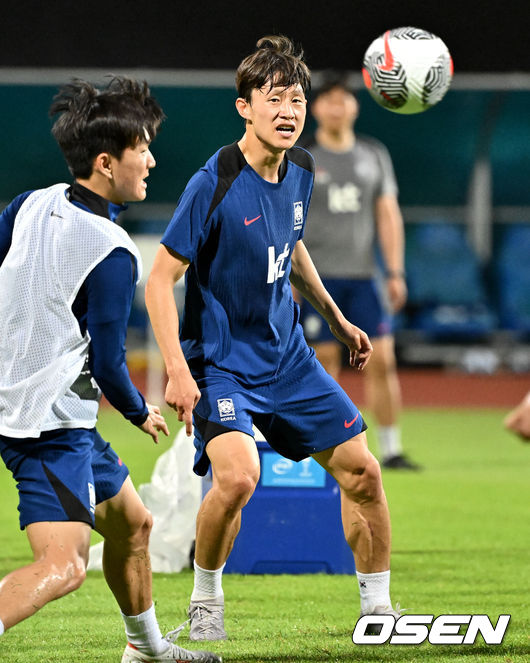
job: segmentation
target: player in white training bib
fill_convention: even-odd
[[[0,583],[0,634],[32,615],[49,602],[79,588],[85,577],[92,527],[104,536],[104,568],[106,580],[120,607],[128,640],[121,662],[201,661],[214,663],[220,660],[214,653],[185,651],[162,636],[156,619],[152,595],[148,543],[153,519],[135,491],[125,464],[95,429],[101,393],[131,422],[157,442],[159,431],[169,432],[158,407],[148,405],[130,380],[125,359],[125,339],[131,304],[141,272],[140,254],[126,232],[114,223],[125,201],[142,201],[146,196],[146,178],[156,163],[149,149],[164,115],[146,84],[117,76],[102,91],[79,79],[62,88],[52,104],[51,113],[58,116],[52,130],[75,179],[72,185],[61,184],[19,195],[0,216],[0,454],[17,483],[21,529],[25,528],[35,561],[8,574]]]

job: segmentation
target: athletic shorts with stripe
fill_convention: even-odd
[[[392,333],[392,316],[384,285],[379,279],[334,279],[322,278],[324,285],[347,319],[367,333],[370,338],[377,338]],[[301,322],[306,340],[311,343],[321,343],[335,340],[326,321],[305,299],[301,306]]]
[[[194,470],[201,477],[207,473],[210,464],[205,447],[211,439],[226,432],[240,431],[253,437],[253,424],[260,430],[271,447],[283,456],[295,461],[302,460],[310,455],[345,442],[367,428],[359,411],[345,392],[325,371],[312,352],[295,369],[266,384],[259,386],[246,385],[235,377],[221,371],[207,377],[195,377],[201,393],[201,398],[194,411],[195,443],[196,450]]]
[[[34,522],[55,521],[79,521],[94,526],[96,505],[117,495],[130,471],[106,441],[94,429],[60,429],[42,433],[39,438],[16,439],[0,435],[0,454],[17,483],[19,498],[20,525],[21,529]]]

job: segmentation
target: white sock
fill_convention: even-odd
[[[399,427],[395,425],[390,426],[381,426],[377,427],[377,434],[381,459],[384,460],[388,458],[402,454],[401,436],[401,432]]]
[[[168,642],[162,636],[156,617],[154,603],[147,611],[135,616],[126,616],[121,612],[125,627],[128,642],[136,647],[140,652],[149,656],[158,656],[168,649]]]
[[[1,619],[0,620],[0,636],[5,632],[5,628],[3,623]]]
[[[198,601],[206,599],[212,599],[224,596],[222,585],[222,573],[225,565],[216,570],[208,570],[201,568],[194,560],[194,586],[191,598],[192,601]]]
[[[384,606],[392,609],[389,590],[390,580],[390,570],[384,572],[365,574],[358,572],[356,573],[359,585],[361,606],[361,614],[370,614],[378,606]]]

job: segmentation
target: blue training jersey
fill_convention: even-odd
[[[289,280],[292,253],[298,240],[302,238],[313,185],[314,169],[312,156],[300,147],[288,150],[281,165],[278,184],[263,180],[247,163],[238,145],[234,143],[219,150],[190,180],[162,239],[164,245],[190,261],[186,276],[186,297],[180,337],[184,353],[194,376],[213,375],[219,370],[227,371],[248,384],[262,384],[275,379],[310,353],[299,324],[299,309],[293,298]]]

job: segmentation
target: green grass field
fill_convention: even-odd
[[[355,578],[346,576],[224,576],[228,641],[210,645],[228,662],[250,663],[370,661],[448,663],[528,663],[530,659],[530,447],[502,430],[502,410],[475,411],[431,409],[405,411],[403,419],[404,440],[411,456],[426,467],[422,473],[385,472],[384,479],[393,522],[392,597],[412,614],[488,614],[493,621],[504,612],[513,616],[502,646],[486,646],[480,637],[478,645],[454,646],[354,646],[350,634],[358,614],[358,593]],[[41,612],[0,637],[0,661],[8,663],[60,662],[65,663],[114,663],[120,660],[125,642],[118,610],[100,572],[91,572],[81,590],[45,607]],[[128,463],[135,484],[148,481],[157,456],[169,446],[166,439],[157,447],[115,413],[103,411],[99,429]],[[18,528],[16,489],[4,465],[0,466],[0,576],[31,560],[25,536]],[[178,574],[154,576],[154,591],[161,628],[168,630],[183,622],[193,581],[190,570]],[[178,425],[174,416],[169,417],[174,434]],[[186,636],[181,638],[183,646],[190,646]]]

